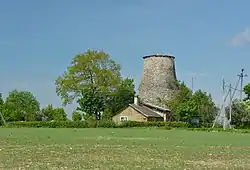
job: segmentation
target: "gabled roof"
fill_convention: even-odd
[[[154,118],[159,117],[163,117],[152,110],[144,106],[134,105],[136,104],[131,104],[128,106],[130,106],[134,109],[142,114],[146,117],[156,117]]]
[[[170,111],[170,109],[165,107],[161,107],[150,103],[144,102],[142,102],[142,106],[143,105],[154,108],[155,109],[165,112],[168,111]]]

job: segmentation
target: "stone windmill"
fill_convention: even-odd
[[[139,98],[141,102],[152,103],[150,104],[158,105],[162,105],[162,102],[171,98],[174,91],[178,89],[175,67],[175,57],[173,56],[155,54],[157,55],[143,56],[144,62],[142,78],[139,88]]]

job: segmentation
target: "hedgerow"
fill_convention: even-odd
[[[113,121],[102,120],[100,121],[47,121],[27,122],[9,122],[6,127],[10,127],[8,128],[14,127],[19,128],[23,127],[30,128],[99,128],[124,128],[143,127],[153,127],[172,128],[185,128],[189,127],[189,124],[184,122],[146,122],[126,121],[119,124],[114,123]]]
[[[235,132],[246,133],[250,133],[250,129],[231,129],[225,130],[222,128],[210,128],[204,127],[200,128],[194,127],[193,128],[191,124],[184,122],[145,122],[127,121],[117,124],[112,121],[103,120],[99,121],[96,121],[93,120],[89,121],[48,121],[26,122],[8,122],[7,126],[3,126],[1,127],[14,128],[137,128],[154,127],[158,128],[167,129],[168,130],[177,128],[184,129],[192,131],[199,131],[214,132],[218,132],[222,131],[227,132]]]

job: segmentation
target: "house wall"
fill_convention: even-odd
[[[119,123],[120,121],[120,116],[126,116],[128,117],[128,121],[147,121],[147,118],[141,114],[131,107],[130,106],[128,107],[120,113],[116,115],[112,118],[114,122]]]

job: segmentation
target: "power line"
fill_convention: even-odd
[[[218,122],[219,117],[222,116],[223,118],[223,128],[226,129],[226,124],[228,124],[230,128],[231,127],[232,111],[232,104],[233,98],[234,96],[236,91],[239,91],[240,93],[240,100],[242,100],[243,84],[243,79],[248,75],[244,74],[244,69],[242,69],[240,74],[237,75],[239,78],[237,82],[235,88],[234,86],[233,88],[231,84],[227,85],[225,80],[224,77],[222,81],[223,99],[223,103],[219,113],[218,114],[215,119],[213,124],[212,128],[214,127],[216,122]],[[226,102],[228,97],[229,97],[229,121],[226,115],[226,109],[225,111],[226,106]],[[240,82],[240,89],[238,89],[238,86]],[[228,88],[228,90],[226,93],[226,88]]]

